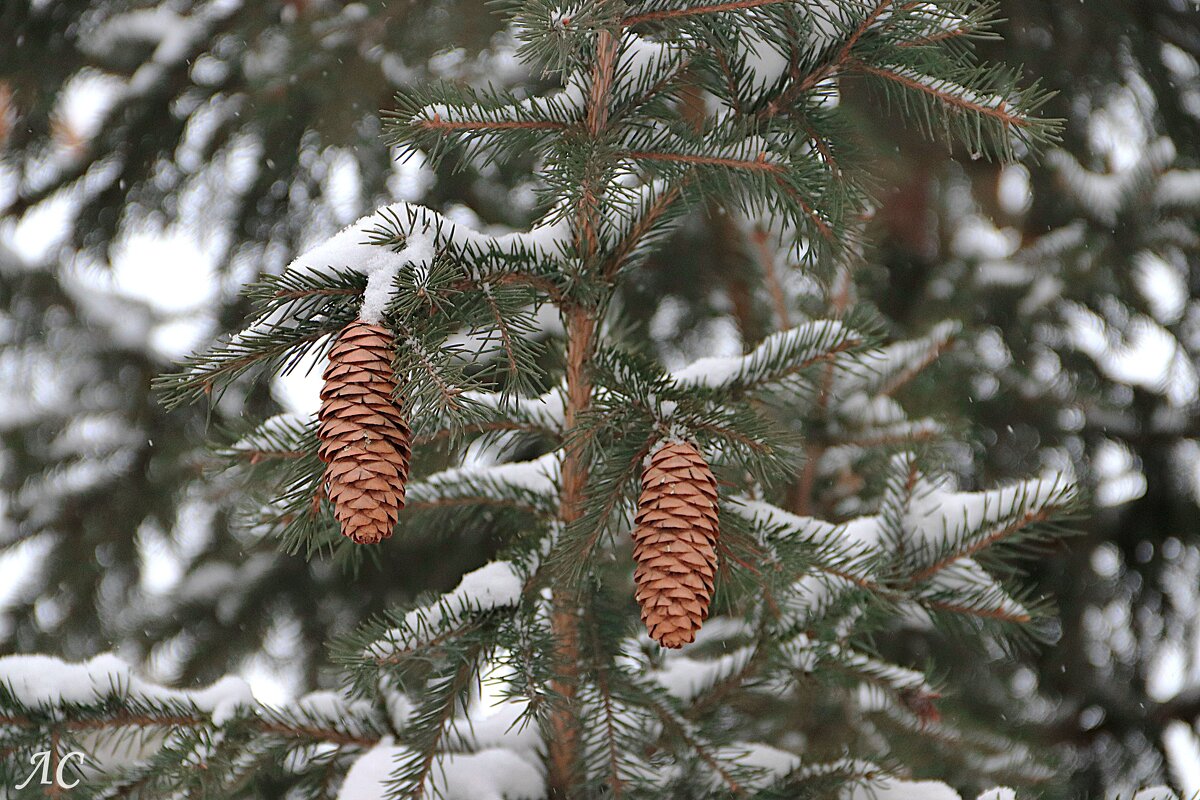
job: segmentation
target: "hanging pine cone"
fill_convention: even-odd
[[[643,473],[634,537],[636,598],[642,609],[641,617],[651,637],[665,647],[677,648],[692,641],[708,614],[717,563],[718,510],[716,481],[709,467],[695,447],[685,442],[666,444],[652,455]]]
[[[319,416],[319,457],[327,464],[324,476],[325,491],[332,502],[343,534],[359,544],[374,544],[391,536],[404,501],[411,453],[411,430],[391,395],[396,384],[391,365],[392,336],[384,327],[359,320],[344,327],[332,349],[324,375]]]

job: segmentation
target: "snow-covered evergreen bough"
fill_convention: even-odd
[[[1052,532],[1077,503],[1068,481],[1055,475],[984,492],[960,492],[937,467],[949,436],[937,420],[910,419],[894,397],[953,343],[955,325],[934,325],[923,339],[887,343],[882,320],[855,302],[854,269],[862,262],[861,222],[868,210],[849,123],[836,102],[845,82],[861,83],[952,144],[1002,158],[1045,142],[1054,126],[1033,116],[1041,95],[1018,87],[1013,73],[974,62],[967,41],[985,28],[990,9],[977,1],[603,0],[586,4],[531,0],[511,5],[526,64],[561,79],[561,89],[530,99],[437,86],[402,96],[387,122],[399,156],[535,162],[546,215],[527,232],[477,231],[425,207],[398,204],[378,210],[248,290],[259,312],[242,333],[160,381],[169,404],[221,397],[254,370],[272,374],[335,347],[320,420],[277,416],[219,449],[248,488],[247,530],[280,538],[288,551],[355,564],[390,536],[435,536],[453,549],[456,531],[486,527],[496,548],[449,593],[369,623],[334,646],[347,682],[278,707],[260,704],[236,677],[197,692],[151,686],[110,655],[77,665],[38,656],[0,658],[0,745],[5,779],[20,779],[40,752],[76,786],[70,796],[383,798],[768,797],[958,797],[939,777],[976,789],[1046,779],[1049,767],[1014,739],[962,724],[932,677],[875,653],[874,635],[911,626],[943,628],[989,652],[1021,633],[1041,609],[1014,584],[1013,555]],[[698,207],[724,215],[726,231],[758,259],[753,276],[772,303],[778,330],[733,355],[669,369],[624,326],[617,291]]]

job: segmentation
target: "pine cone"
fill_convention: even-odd
[[[391,536],[404,502],[411,452],[411,431],[392,395],[396,382],[391,365],[392,336],[384,327],[359,320],[344,327],[332,348],[324,375],[319,416],[319,457],[327,464],[323,481],[344,535],[360,544],[374,544]]]
[[[692,641],[708,614],[717,563],[718,510],[716,481],[709,467],[695,447],[685,441],[666,445],[653,454],[642,476],[642,490],[635,520],[634,543],[636,598],[642,609],[641,616],[651,637],[665,647],[677,648]]]

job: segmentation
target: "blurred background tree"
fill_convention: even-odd
[[[293,2],[8,2],[0,6],[0,413],[1,652],[50,652],[74,659],[112,648],[165,681],[202,682],[239,667],[276,691],[294,693],[327,682],[324,643],[370,613],[426,589],[446,590],[490,554],[482,537],[476,561],[457,563],[430,541],[395,541],[355,574],[319,560],[276,557],[276,541],[253,539],[233,523],[238,486],[210,471],[205,436],[237,436],[242,412],[258,419],[281,407],[311,410],[304,364],[266,390],[247,384],[230,390],[218,412],[196,407],[166,413],[148,387],[170,361],[240,325],[249,308],[235,289],[259,272],[276,272],[301,251],[384,201],[412,200],[483,225],[525,227],[535,214],[534,186],[490,162],[435,172],[416,159],[394,164],[381,138],[379,116],[398,87],[437,78],[530,92],[541,84],[516,66],[514,43],[482,1]],[[954,463],[967,488],[1054,467],[1070,469],[1092,490],[1093,507],[1078,536],[1035,564],[1041,588],[1062,610],[1049,644],[1012,656],[963,654],[955,681],[975,689],[958,697],[991,719],[1000,709],[1032,743],[1060,748],[1069,780],[1047,782],[1047,796],[1124,791],[1169,777],[1186,790],[1198,790],[1200,527],[1200,432],[1196,403],[1200,341],[1200,171],[1200,11],[1188,0],[1095,0],[1087,4],[1005,0],[999,40],[982,45],[987,58],[1018,65],[1059,93],[1044,113],[1067,120],[1061,149],[1039,163],[1005,167],[928,145],[849,82],[841,94],[872,134],[880,205],[865,237],[873,243],[856,278],[899,337],[920,335],[936,320],[957,317],[982,334],[956,344],[933,368],[902,389],[908,408],[951,414],[974,442]],[[739,275],[764,266],[722,218],[699,208],[626,296],[628,307],[668,359],[748,348],[770,330],[780,295],[754,293]],[[879,648],[915,661],[955,645],[925,632],[907,631]],[[833,483],[814,492],[832,504],[840,491]]]

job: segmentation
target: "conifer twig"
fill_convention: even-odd
[[[1010,112],[1004,100],[1000,99],[996,105],[992,106],[946,90],[938,86],[926,83],[892,69],[873,66],[857,60],[848,63],[848,67],[862,73],[888,80],[910,89],[930,95],[946,106],[969,111],[984,116],[996,119],[1007,125],[1018,127],[1026,127],[1030,122],[1025,116]]]
[[[910,577],[907,582],[909,586],[919,584],[960,561],[971,557],[977,553],[1007,538],[1033,524],[1047,520],[1054,509],[1049,506],[1028,511],[1012,523],[985,536],[964,542],[963,546],[948,554]]]
[[[551,682],[551,689],[562,700],[551,713],[548,749],[548,787],[553,800],[564,800],[572,795],[572,788],[581,761],[579,720],[572,705],[578,689],[579,667],[579,603],[572,588],[559,586],[553,590],[551,624],[556,640],[556,679]],[[567,340],[565,414],[565,429],[568,433],[568,444],[562,461],[560,518],[567,525],[585,516],[588,467],[583,454],[584,442],[571,440],[570,434],[591,406],[592,392],[589,362],[595,348],[596,311],[573,302],[565,311]],[[608,122],[609,104],[621,40],[610,30],[604,29],[598,33],[585,123],[588,134],[599,139]],[[603,188],[588,181],[583,186],[576,210],[577,249],[586,266],[594,266],[598,256],[599,235],[598,200]]]
[[[794,0],[728,0],[728,1],[684,8],[646,12],[625,17],[622,21],[623,27],[631,27],[642,23],[665,21],[687,17],[726,12],[794,2]]]

